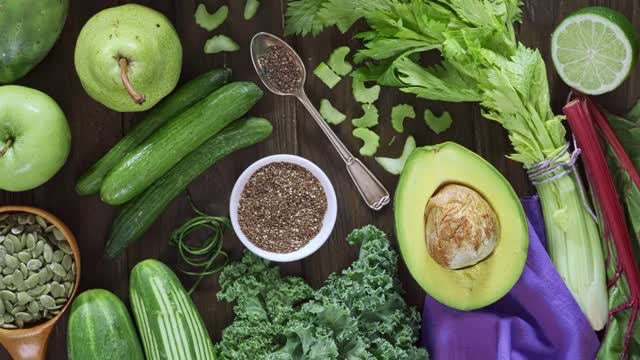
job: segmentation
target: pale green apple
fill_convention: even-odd
[[[89,95],[109,108],[121,112],[145,111],[155,105],[175,88],[180,76],[182,61],[182,47],[175,29],[169,20],[162,13],[147,7],[135,4],[129,4],[106,9],[93,16],[83,27],[76,44],[75,55],[75,67],[84,88]]]
[[[20,86],[9,85],[0,87],[0,189],[10,191],[26,191],[42,185],[51,178],[62,168],[70,152],[71,134],[65,115],[56,102],[46,94],[37,90]]]

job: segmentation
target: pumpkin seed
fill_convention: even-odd
[[[37,241],[33,250],[33,257],[36,258],[37,258],[41,255],[42,255],[45,243],[43,239],[42,241],[40,236],[38,241]]]
[[[64,296],[65,294],[65,287],[57,282],[53,282],[52,284],[51,282],[51,287],[50,291],[52,296],[55,298],[60,298]]]
[[[6,286],[10,286],[13,287],[13,274],[11,274],[4,276],[3,281],[3,282]]]
[[[51,264],[50,263],[49,267],[54,274],[61,277],[65,277],[67,274],[64,268],[59,263],[55,262]]]
[[[17,326],[12,324],[6,323],[2,325],[0,325],[0,327],[1,327],[5,329],[12,330],[12,329],[16,329],[17,327]]]
[[[5,249],[7,254],[13,254],[15,251],[15,242],[14,238],[16,239],[18,238],[12,237],[6,237],[5,241],[3,242],[3,246]]]
[[[58,305],[62,305],[67,304],[65,303],[69,300],[65,298],[59,298],[55,300],[56,304]]]
[[[62,241],[58,243],[58,247],[66,254],[71,255],[73,255],[73,251],[71,247],[68,242],[64,241]]]
[[[0,292],[0,299],[10,301],[8,302],[14,303],[17,299],[17,298],[16,294],[11,291],[7,290],[3,290],[1,291]]]
[[[28,270],[36,271],[42,267],[42,262],[38,259],[31,259],[30,261],[29,259],[26,266]]]
[[[13,315],[9,313],[5,313],[3,316],[5,324],[8,323],[12,323],[14,321],[14,317]]]
[[[37,286],[27,291],[28,294],[33,297],[38,297],[46,292],[47,288],[43,285],[37,285]]]
[[[36,243],[36,236],[32,233],[30,233],[26,235],[26,248],[31,249],[33,249]]]
[[[7,254],[6,256],[5,254],[5,261],[6,267],[13,269],[15,269],[19,266],[19,262],[17,258],[11,255]]]
[[[6,300],[4,300],[3,303],[5,307],[6,311],[7,312],[11,313],[12,312],[14,307],[12,303]]]
[[[0,301],[0,317],[5,314],[5,309],[4,302],[2,301]]]
[[[20,225],[16,226],[11,228],[11,233],[15,235],[21,235],[24,230],[24,226]]]
[[[43,255],[44,259],[47,263],[51,263],[52,260],[53,250],[49,244],[47,243],[44,244]]]
[[[39,278],[38,274],[34,273],[35,274],[31,274],[28,278],[24,280],[24,284],[27,289],[32,289],[38,285]]]
[[[57,228],[54,228],[53,230],[53,234],[56,240],[58,241],[65,240],[64,234]]]
[[[51,309],[55,307],[56,305],[55,301],[51,296],[44,294],[46,295],[41,295],[39,299],[42,306],[47,309]]]
[[[27,263],[28,261],[32,259],[32,255],[28,252],[24,251],[22,251],[14,255],[23,263]]]
[[[15,316],[16,313],[21,312],[27,309],[26,308],[24,305],[17,305],[19,306],[15,306],[11,312],[11,314]]]
[[[65,254],[63,258],[61,263],[66,272],[67,271],[71,270],[72,262],[73,264],[73,259],[71,255],[67,254]]]
[[[2,272],[3,275],[9,275],[13,273],[16,270],[8,267],[5,267]]]
[[[31,314],[35,316],[36,315],[39,313],[40,309],[39,305],[37,301],[34,300],[28,303],[30,304],[27,305],[27,309]]]
[[[55,263],[60,263],[62,260],[65,254],[61,251],[59,250],[55,250],[53,253],[52,258],[52,262]]]
[[[13,277],[13,282],[14,286],[18,288],[19,287],[24,286],[24,277],[22,272],[21,271],[17,271],[12,275]]]
[[[20,305],[25,305],[33,300],[33,299],[29,294],[28,296],[27,292],[22,291],[17,294],[17,298],[19,306]]]

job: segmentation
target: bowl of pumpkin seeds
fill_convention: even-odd
[[[48,212],[33,207],[0,207],[0,336],[7,331],[16,331],[43,326],[52,326],[67,308],[76,292],[79,283],[80,267],[79,250],[74,236],[65,224]]]

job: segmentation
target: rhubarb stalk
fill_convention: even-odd
[[[625,359],[629,357],[631,339],[637,335],[634,329],[640,307],[640,275],[633,255],[629,231],[625,221],[625,216],[597,129],[601,130],[607,143],[612,147],[622,165],[636,185],[640,184],[640,179],[628,156],[610,128],[602,114],[588,98],[582,97],[565,105],[564,111],[577,142],[582,151],[582,158],[594,196],[600,220],[600,227],[608,254],[607,259],[607,268],[614,271],[608,271],[610,302],[609,306],[610,310],[606,337],[598,358],[610,358],[615,355]],[[622,311],[628,312],[629,323],[624,332],[622,346],[618,346],[611,337],[620,337],[619,328],[615,327],[612,332],[612,323]],[[628,292],[624,302],[619,301],[621,292]]]

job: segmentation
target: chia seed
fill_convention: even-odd
[[[327,198],[322,186],[317,178],[306,169],[298,165],[284,162],[275,162],[262,167],[251,176],[244,188],[240,199],[238,213],[238,221],[242,231],[252,243],[265,250],[278,253],[287,253],[295,251],[303,247],[318,234],[322,227],[323,220],[327,209]]]
[[[264,52],[258,59],[259,62],[263,69],[265,74],[269,81],[276,90],[283,93],[292,93],[299,88],[303,75],[302,70],[296,61],[295,57],[290,50],[283,46],[279,45],[273,45],[266,48]]]

